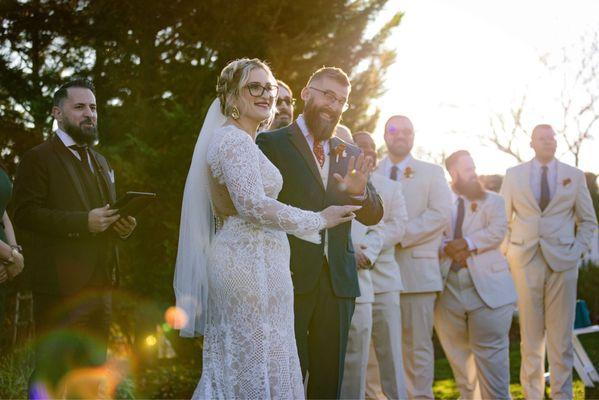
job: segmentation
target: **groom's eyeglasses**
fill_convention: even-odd
[[[342,108],[343,111],[347,111],[348,107],[349,109],[349,104],[345,98],[338,98],[336,94],[331,91],[327,90],[323,90],[310,86],[308,87],[322,94],[330,104],[338,103]]]
[[[266,92],[272,97],[277,97],[278,93],[279,87],[275,85],[267,84],[264,86],[257,82],[253,82],[246,85],[248,89],[251,96],[256,97],[261,97]]]

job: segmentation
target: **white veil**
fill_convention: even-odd
[[[213,101],[209,109],[197,140],[183,195],[180,230],[174,282],[177,309],[186,313],[180,321],[185,325],[176,327],[180,329],[180,335],[186,337],[192,337],[204,334],[207,318],[208,292],[208,279],[207,272],[208,254],[214,233],[214,220],[211,206],[209,178],[207,160],[207,152],[215,131],[225,123],[226,119],[220,109],[220,102],[218,98]]]

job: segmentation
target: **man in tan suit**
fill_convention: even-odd
[[[399,303],[399,292],[402,288],[400,272],[394,256],[394,247],[403,237],[407,220],[407,213],[400,183],[393,181],[381,174],[373,174],[370,179],[384,203],[384,216],[382,221],[377,225],[368,229],[366,236],[362,240],[354,238],[354,226],[359,225],[352,222],[352,234],[358,267],[370,269],[367,271],[359,270],[361,296],[355,302],[362,301],[365,293],[371,294],[373,299],[371,313],[367,318],[361,318],[356,312],[361,306],[357,304],[352,321],[344,375],[343,385],[355,389],[342,391],[342,398],[365,398],[366,370],[370,347],[370,335],[381,365],[380,372],[383,393],[389,398],[406,398],[401,347],[401,313]],[[376,163],[376,146],[369,132],[358,132],[352,136],[356,145],[361,148],[365,155]],[[368,339],[354,340],[359,336],[368,333]],[[361,344],[355,349],[351,348],[355,341]]]
[[[546,341],[549,361],[551,392],[553,399],[572,399],[572,377],[573,355],[572,333],[575,309],[578,266],[582,253],[589,248],[597,224],[597,220],[583,172],[555,159],[556,143],[554,131],[550,125],[538,125],[533,129],[531,145],[535,152],[535,159],[508,169],[501,190],[505,200],[509,229],[504,248],[512,273],[518,294],[518,304],[520,323],[522,363],[520,377],[526,399],[539,399],[544,397],[544,358]]]
[[[446,158],[446,167],[452,178],[452,219],[446,230],[446,235],[441,248],[442,257],[441,268],[446,285],[435,306],[435,329],[451,366],[462,399],[509,399],[509,334],[516,298],[516,292],[507,261],[499,250],[508,229],[503,198],[495,193],[485,191],[478,180],[473,160],[467,151],[460,150]]]
[[[410,154],[414,141],[414,130],[411,122],[406,116],[393,116],[386,122],[384,138],[390,154],[379,163],[378,172],[391,179],[401,182],[408,214],[408,221],[403,239],[395,247],[395,258],[400,267],[401,279],[404,288],[400,297],[400,302],[402,325],[402,347],[403,363],[408,398],[433,398],[432,386],[434,377],[434,353],[432,340],[433,328],[434,305],[437,294],[443,287],[439,263],[438,250],[441,244],[442,235],[450,216],[450,192],[441,167],[414,159]]]

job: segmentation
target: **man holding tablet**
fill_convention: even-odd
[[[114,172],[104,157],[91,147],[97,142],[97,114],[93,83],[87,80],[78,79],[68,82],[55,92],[52,112],[59,128],[50,139],[30,150],[24,155],[18,169],[15,182],[15,225],[29,233],[32,239],[27,253],[34,297],[34,317],[39,340],[36,352],[36,367],[30,383],[30,398],[37,397],[40,391],[63,398],[64,393],[55,393],[56,386],[72,368],[99,365],[105,362],[111,315],[111,287],[118,282],[118,256],[117,241],[128,237],[137,225],[133,216],[120,216],[118,210],[110,207],[116,201]]]

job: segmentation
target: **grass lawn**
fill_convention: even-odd
[[[433,389],[435,397],[439,399],[458,399],[459,393],[454,382],[452,372],[447,359],[443,357],[436,360],[435,365],[435,381]],[[514,399],[523,399],[522,388],[519,382],[520,358],[519,343],[512,343],[510,353],[510,391]],[[599,334],[587,334],[579,337],[591,360],[593,360],[595,367],[599,369]],[[583,383],[575,373],[574,390],[574,399],[578,400],[587,399],[599,399],[599,392],[598,388],[585,388]]]

